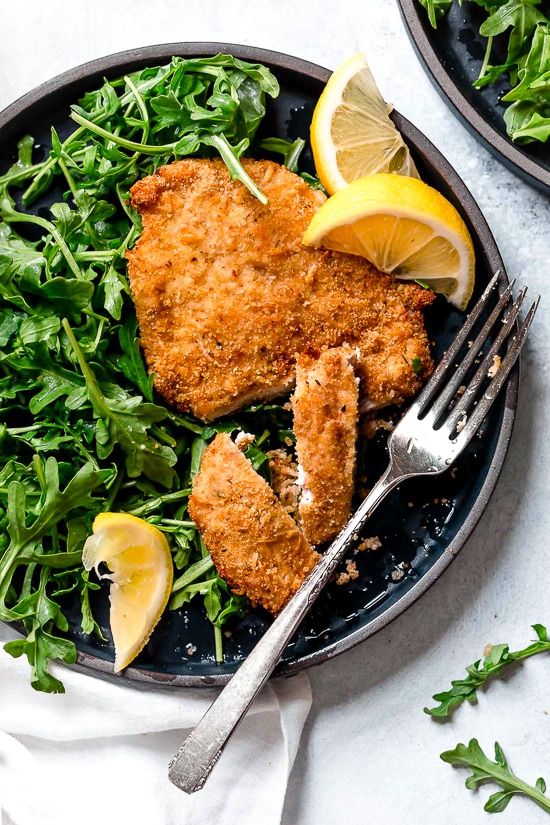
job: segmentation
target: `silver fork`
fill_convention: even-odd
[[[186,739],[169,765],[169,779],[188,794],[202,787],[229,738],[272,673],[291,638],[341,561],[358,539],[361,528],[387,494],[403,481],[411,477],[438,474],[449,468],[475,435],[517,360],[538,305],[539,298],[532,305],[518,330],[516,322],[526,293],[525,287],[510,306],[513,283],[505,288],[473,341],[468,340],[478,320],[493,298],[500,277],[496,273],[426,385],[395,428],[388,441],[390,462],[387,469],[297,592],[283,609],[195,728]],[[500,362],[496,358],[511,334],[512,338]],[[482,349],[492,333],[496,336],[484,355]],[[456,360],[469,342],[461,361]],[[466,378],[473,370],[473,375],[466,385]]]

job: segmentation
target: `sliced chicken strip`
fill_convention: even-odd
[[[339,347],[322,351],[311,351],[297,358],[296,388],[292,401],[299,471],[298,481],[302,487],[299,515],[303,532],[307,540],[315,546],[333,539],[346,523],[349,517],[354,485],[358,415],[358,384],[351,361],[358,356],[350,347]]]
[[[253,604],[259,604],[275,615],[280,611],[318,561],[319,555],[312,549],[291,517],[285,511],[270,486],[254,469],[243,453],[227,434],[218,434],[204,453],[200,470],[195,478],[189,502],[189,511],[204,539],[218,572],[237,594],[246,594]]]

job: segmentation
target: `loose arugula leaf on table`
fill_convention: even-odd
[[[476,739],[471,739],[467,746],[459,742],[454,750],[447,751],[441,754],[441,760],[455,766],[470,768],[473,772],[466,780],[466,787],[472,790],[477,790],[479,786],[488,782],[492,782],[500,786],[501,790],[491,795],[484,806],[484,810],[490,813],[496,813],[504,810],[514,795],[525,796],[533,801],[549,814],[550,812],[550,798],[545,795],[546,785],[544,779],[539,778],[533,786],[518,778],[512,771],[498,742],[495,743],[495,761],[489,760]]]
[[[452,681],[450,690],[445,691],[435,694],[432,698],[440,704],[432,708],[424,708],[425,713],[436,718],[447,718],[461,704],[466,701],[472,704],[477,701],[477,690],[493,678],[497,676],[507,667],[541,653],[550,652],[550,641],[546,628],[540,624],[536,624],[532,626],[538,639],[525,648],[518,651],[512,652],[506,644],[493,645],[489,646],[483,659],[478,660],[466,668],[467,678]]]

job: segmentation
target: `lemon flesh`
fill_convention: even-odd
[[[350,182],[368,175],[383,172],[418,177],[417,171],[404,140],[389,117],[392,107],[383,100],[363,54],[357,54],[343,63],[331,76],[316,106],[311,125],[310,136],[317,174],[330,195]]]
[[[125,513],[100,513],[93,522],[93,535],[86,540],[83,551],[83,563],[86,570],[97,569],[100,563],[104,562],[111,572],[107,577],[111,580],[110,595],[110,624],[115,650],[115,672],[122,670],[138,655],[148,641],[168,602],[173,582],[173,567],[169,546],[163,533],[143,520]]]
[[[324,203],[315,214],[303,238],[304,245],[326,248],[364,257],[382,271],[404,280],[419,280],[430,288],[445,295],[449,301],[460,309],[465,309],[473,291],[475,276],[475,255],[472,241],[466,225],[453,205],[437,191],[418,179],[386,174],[377,174],[354,182],[337,192]]]

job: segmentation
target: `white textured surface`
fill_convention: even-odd
[[[496,493],[475,535],[442,579],[408,612],[380,634],[347,654],[311,672],[315,701],[291,781],[283,821],[285,825],[362,824],[369,821],[384,825],[457,824],[481,825],[490,819],[481,809],[488,790],[475,795],[463,788],[464,775],[439,761],[438,753],[475,735],[487,749],[497,737],[520,775],[533,782],[540,773],[550,778],[549,658],[534,659],[506,681],[495,683],[475,707],[462,707],[451,724],[436,724],[421,712],[433,692],[462,675],[462,668],[480,654],[486,642],[508,641],[519,646],[528,640],[530,622],[550,622],[549,575],[549,441],[545,428],[550,385],[548,336],[550,305],[546,294],[524,360],[519,415],[510,454]],[[475,142],[436,95],[410,47],[394,0],[336,0],[330,4],[316,0],[199,0],[102,0],[74,2],[20,0],[2,3],[1,106],[41,81],[80,62],[121,49],[158,42],[205,39],[248,43],[298,55],[332,68],[352,52],[364,49],[384,95],[436,143],[467,183],[488,219],[510,274],[543,293],[550,274],[549,201],[508,172]],[[547,821],[542,810],[515,798],[498,822],[534,825]]]

